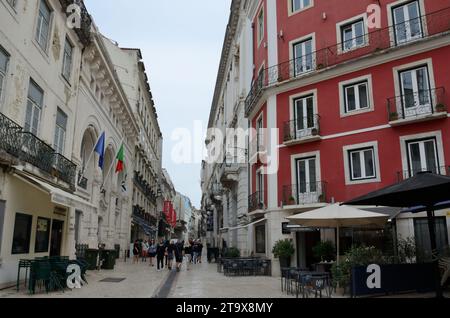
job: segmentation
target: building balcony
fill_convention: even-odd
[[[284,207],[290,207],[294,208],[299,207],[311,207],[320,206],[327,203],[327,183],[322,181],[311,183],[303,183],[292,185],[287,185],[283,187],[283,198],[282,202]]]
[[[422,16],[419,18],[368,33],[356,38],[324,48],[292,60],[264,69],[255,80],[245,101],[245,111],[247,118],[251,115],[266,89],[273,86],[277,86],[327,70],[327,69],[350,61],[367,57],[371,57],[375,54],[386,54],[388,50],[414,43],[427,40],[436,36],[450,31],[450,7]],[[407,33],[410,28],[407,24],[412,25],[420,24],[423,31],[414,36],[407,35],[400,32]],[[349,49],[347,43],[360,43],[361,41],[365,44],[353,47]]]
[[[448,110],[446,102],[446,98],[445,89],[443,87],[435,89],[424,90],[414,93],[407,94],[394,97],[388,99],[387,105],[389,117],[389,122],[391,126],[398,126],[437,119],[446,118],[448,114]]]
[[[29,132],[25,132],[22,127],[18,125],[4,115],[0,113],[0,149],[16,160],[25,162],[37,168],[42,172],[50,176],[67,184],[71,190],[75,190],[75,181],[77,166],[72,162],[60,154],[56,153],[54,149],[36,136]]]
[[[262,211],[266,209],[265,198],[265,192],[263,191],[258,191],[249,196],[248,203],[249,214],[250,213],[254,213],[258,211]]]
[[[317,115],[307,117],[295,119],[284,123],[284,138],[283,140],[285,145],[289,146],[311,142],[321,140],[320,131],[320,117],[321,116]]]
[[[60,3],[64,12],[70,11],[66,13],[68,17],[72,14],[70,10],[67,10],[68,6],[75,4],[79,6],[81,12],[80,28],[76,28],[74,29],[84,46],[88,46],[91,42],[91,31],[92,19],[85,5],[83,0],[59,0]]]
[[[219,175],[221,184],[226,188],[231,188],[235,183],[236,185],[239,181],[239,173],[241,165],[237,161],[237,159],[232,159],[234,160],[228,163],[222,163],[220,168],[220,172]]]
[[[397,182],[401,182],[414,176],[418,174],[418,173],[431,171],[433,173],[445,176],[450,176],[450,166],[440,166],[442,167],[438,167],[429,169],[416,169],[400,171],[397,172]]]
[[[134,183],[144,195],[145,195],[148,200],[154,204],[156,204],[157,198],[157,196],[155,192],[151,187],[149,184],[139,172],[135,171],[133,179]]]

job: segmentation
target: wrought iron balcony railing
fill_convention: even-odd
[[[428,171],[437,174],[446,176],[450,176],[450,166],[440,166],[442,167],[437,167],[426,169],[415,169],[400,171],[397,172],[397,180],[398,182],[402,182],[402,181],[410,178],[422,172],[426,172]]]
[[[134,182],[140,190],[147,198],[148,200],[154,204],[156,204],[157,198],[157,196],[155,192],[144,178],[143,176],[138,173],[140,172],[135,171],[133,181],[134,179]]]
[[[77,167],[73,162],[61,155],[56,153],[54,149],[43,141],[31,133],[23,131],[22,127],[14,122],[4,115],[0,113],[0,149],[1,149],[18,159],[28,163],[38,168],[42,171],[68,184],[73,191],[75,187],[75,179]]]
[[[327,202],[327,183],[322,181],[311,183],[301,183],[293,185],[287,185],[283,187],[283,205],[289,206],[314,204]]]
[[[300,140],[305,138],[319,136],[320,134],[320,115],[313,115],[306,117],[302,118],[298,118],[294,120],[288,121],[284,123],[284,142],[290,142]]]
[[[246,117],[250,115],[265,89],[271,86],[287,81],[299,78],[309,74],[359,58],[383,52],[388,49],[393,48],[450,31],[450,7],[398,24],[385,28],[376,30],[359,37],[324,48],[303,56],[279,64],[265,69],[261,72],[255,80],[246,99],[245,104]],[[349,45],[349,43],[357,43],[354,45]],[[420,28],[415,27],[420,24]]]
[[[425,90],[420,90],[419,92],[406,94],[394,97],[388,99],[387,107],[388,107],[389,120],[390,122],[402,119],[410,119],[442,112],[447,113],[447,110],[445,89],[442,87],[440,88]]]
[[[263,210],[266,208],[265,203],[265,192],[263,191],[258,191],[249,196],[248,203],[249,214],[250,213],[259,210]]]

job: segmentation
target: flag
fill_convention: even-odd
[[[169,222],[170,222],[170,201],[165,201],[164,204],[164,214],[166,218],[166,221]]]
[[[105,132],[103,132],[95,147],[94,151],[99,155],[99,166],[103,171],[104,166],[104,162],[105,144]]]
[[[173,204],[171,204],[171,213],[170,222],[173,228],[174,227],[175,229],[177,220],[176,212],[173,206]]]
[[[116,168],[116,173],[120,173],[120,172],[124,171],[124,145],[122,144],[120,149],[117,155],[116,159],[118,160]]]

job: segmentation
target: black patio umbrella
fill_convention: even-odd
[[[440,284],[438,263],[437,256],[437,246],[435,228],[434,212],[437,204],[450,200],[450,177],[434,174],[430,172],[422,172],[409,179],[407,179],[399,183],[380,190],[378,190],[363,196],[344,203],[346,205],[368,205],[411,208],[412,207],[423,206],[427,212],[431,246],[434,260],[436,264],[436,289],[439,297],[443,296]]]

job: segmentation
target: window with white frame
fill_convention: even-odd
[[[293,45],[294,67],[295,76],[308,72],[313,70],[313,40],[314,39],[310,38],[299,42]]]
[[[73,47],[69,40],[66,37],[65,43],[63,57],[63,61],[62,74],[67,81],[70,81],[72,65],[73,53]]]
[[[62,110],[58,108],[57,110],[56,125],[55,130],[54,147],[56,151],[56,153],[63,155],[64,154],[65,144],[67,125],[67,121],[68,117],[67,116]]]
[[[317,123],[316,118],[314,103],[314,95],[310,95],[295,99],[294,102],[295,130],[295,134],[296,138],[300,138],[311,135],[314,128],[318,128],[316,124]]]
[[[256,126],[257,134],[257,151],[262,151],[264,148],[264,132],[263,119],[262,114],[257,120]]]
[[[262,8],[258,16],[258,31],[257,29],[258,35],[258,43],[259,43],[263,40],[264,36],[264,11]]]
[[[344,51],[352,50],[358,47],[364,46],[366,43],[364,20],[361,19],[348,24],[341,27],[342,49]]]
[[[372,179],[377,179],[377,174],[375,160],[375,151],[374,147],[368,147],[368,148],[349,150],[348,152],[350,168],[350,181],[356,181]]]
[[[392,10],[394,25],[395,39],[397,44],[402,44],[422,37],[423,33],[422,19],[420,10],[419,1],[414,1],[395,7]]]
[[[264,204],[264,176],[261,170],[259,170],[256,175],[256,188],[258,204]]]
[[[36,30],[36,36],[35,38],[40,47],[46,52],[48,44],[49,38],[50,28],[51,12],[50,8],[45,0],[40,0],[38,18]]]
[[[293,13],[294,13],[310,6],[312,1],[313,0],[291,0],[291,9]]]
[[[345,113],[349,113],[370,108],[369,93],[369,85],[367,80],[364,81],[347,85],[344,86],[344,95],[345,109]]]
[[[401,89],[401,101],[406,117],[423,113],[431,113],[431,103],[430,80],[428,68],[427,65],[399,72]]]
[[[9,60],[9,56],[0,46],[0,103],[2,100],[2,96],[6,79],[7,76],[6,76]]]
[[[31,79],[30,80],[28,95],[25,123],[24,127],[25,131],[30,132],[37,136],[39,127],[41,114],[43,105],[43,99],[44,93],[42,89]]]
[[[415,175],[420,172],[430,171],[434,173],[440,173],[439,160],[437,148],[436,138],[427,138],[429,139],[414,140],[406,141],[408,158],[409,176],[411,177]]]

